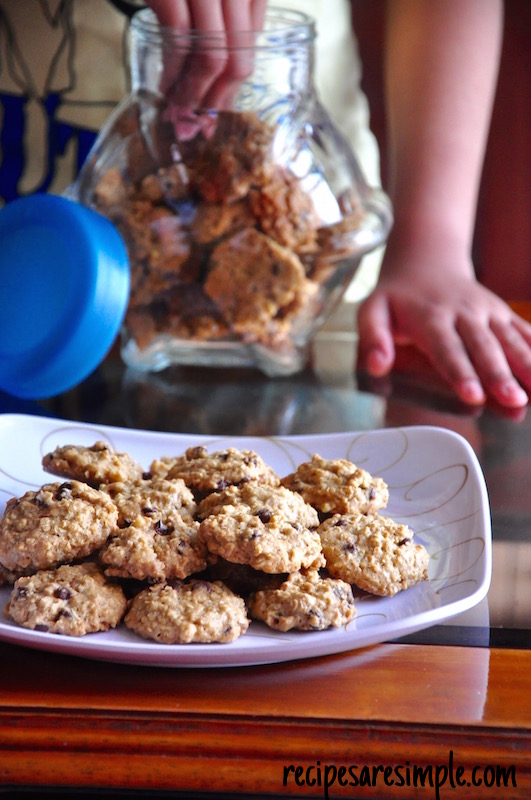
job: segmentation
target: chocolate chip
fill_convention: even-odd
[[[267,509],[262,509],[255,513],[255,517],[256,516],[260,519],[262,523],[266,524],[271,521],[272,514],[271,510]]]
[[[317,609],[313,609],[311,613],[308,616],[308,624],[311,629],[319,630],[322,629],[324,622],[324,617],[321,611]]]
[[[338,599],[344,599],[346,596],[346,591],[342,588],[337,585],[333,587],[332,592]]]
[[[55,495],[55,499],[59,501],[71,498],[72,488],[72,483],[66,482],[59,486],[57,490]]]
[[[45,624],[37,624],[34,629],[37,631],[42,632],[48,632],[49,630],[49,626]]]
[[[155,531],[160,535],[167,535],[171,534],[174,530],[173,526],[166,525],[163,521],[159,519],[155,524]]]
[[[192,591],[203,590],[210,594],[212,590],[210,583],[206,581],[200,580],[196,580],[192,585]]]
[[[150,311],[151,315],[156,322],[165,322],[168,316],[169,308],[167,300],[160,298],[162,299],[154,300],[150,305]]]
[[[72,592],[66,587],[58,587],[54,592],[54,597],[63,600],[69,600],[72,596]]]
[[[203,458],[207,456],[207,449],[203,446],[198,446],[196,447],[191,447],[186,450],[186,459],[190,460]]]

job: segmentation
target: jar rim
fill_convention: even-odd
[[[212,47],[222,47],[229,50],[244,49],[265,49],[276,48],[288,45],[312,42],[316,35],[314,18],[304,12],[278,6],[271,6],[266,11],[264,28],[242,30],[242,43],[236,38],[235,42],[227,43],[224,33],[214,30],[199,30],[194,28],[184,31],[174,28],[161,26],[151,8],[145,7],[134,14],[131,21],[131,28],[154,43],[167,41],[177,45],[200,40]],[[252,44],[249,44],[249,34],[254,36]]]

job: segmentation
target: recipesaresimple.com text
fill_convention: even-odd
[[[452,790],[452,797],[459,798],[459,788],[482,787],[493,788],[493,800],[503,800],[503,788],[517,788],[516,769],[514,765],[491,764],[480,766],[465,767],[457,762],[454,752],[450,749],[446,763],[419,765],[407,760],[403,763],[392,765],[324,764],[319,761],[304,765],[289,764],[283,766],[282,785],[287,788],[290,784],[300,787],[311,787],[321,793],[325,800],[333,797],[334,789],[339,789],[339,796],[343,796],[346,788],[371,788],[383,790],[390,787],[404,788],[404,798],[408,797],[408,789],[413,788],[426,790],[426,794],[421,795],[434,800],[443,800],[446,795],[445,789]]]

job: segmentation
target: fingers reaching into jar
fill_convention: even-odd
[[[159,0],[149,0],[149,4],[162,26],[174,29],[176,46],[165,59],[161,90],[169,100],[175,117],[174,122],[181,136],[191,136],[197,131],[198,119],[194,112],[214,108],[229,108],[240,83],[253,72],[253,46],[256,35],[263,27],[267,0]]]
[[[207,0],[149,0],[148,5],[154,10],[162,26],[172,27],[186,31],[193,29],[201,31],[218,30],[226,30],[229,36],[235,31],[256,31],[262,28],[267,0]]]

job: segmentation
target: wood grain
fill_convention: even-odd
[[[468,773],[476,766],[514,766],[517,786],[496,790],[489,786],[457,787],[455,798],[531,797],[531,651],[388,644],[337,656],[265,667],[196,670],[162,669],[106,664],[3,645],[0,672],[0,772],[2,785],[106,787],[185,791],[268,792],[283,796],[323,796],[324,787],[298,786],[292,778],[283,786],[283,766],[315,767],[406,765],[430,766],[448,765],[449,755]],[[335,783],[329,796],[375,797],[374,788],[341,786]],[[412,787],[381,785],[386,798],[413,797]]]

